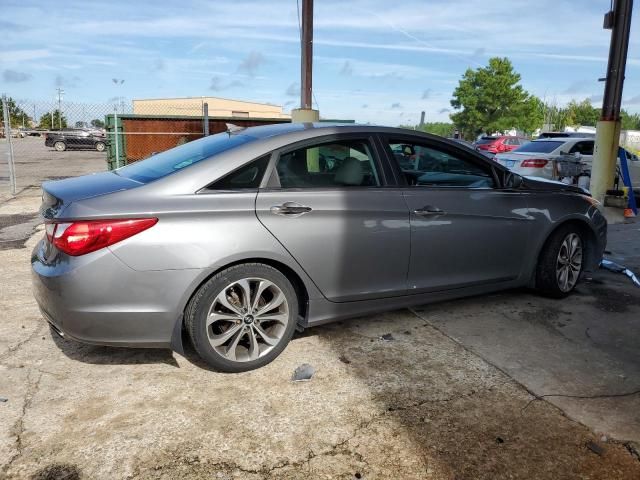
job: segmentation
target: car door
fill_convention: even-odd
[[[259,220],[280,242],[307,273],[328,300],[340,302],[401,295],[406,293],[406,281],[410,240],[409,213],[400,188],[385,187],[386,179],[373,138],[338,135],[305,142],[275,152],[267,186],[259,191],[256,202],[256,210]]]
[[[417,169],[403,170],[397,167],[406,184],[404,195],[410,212],[411,236],[411,249],[408,282],[409,294],[460,288],[486,283],[495,283],[517,279],[523,272],[523,259],[529,252],[528,242],[530,226],[525,195],[503,188],[490,163],[447,143],[429,139],[386,136],[384,142],[390,159],[396,159],[389,154],[397,144],[412,145],[417,159]]]

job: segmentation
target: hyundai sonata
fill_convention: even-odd
[[[534,287],[548,296],[563,297],[574,289],[582,272],[598,266],[605,246],[607,225],[595,201],[584,190],[559,183],[523,178],[457,142],[426,134],[395,128],[294,123],[238,129],[197,140],[110,172],[44,183],[42,209],[47,233],[32,252],[33,291],[44,316],[59,335],[83,342],[103,345],[181,349],[183,333],[203,359],[218,371],[237,372],[264,366],[282,352],[296,330],[352,316],[518,287]]]

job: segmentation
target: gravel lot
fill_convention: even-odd
[[[601,271],[567,302],[553,302],[526,292],[511,292],[377,315],[314,328],[296,336],[282,355],[273,363],[257,371],[233,375],[211,372],[189,351],[185,357],[165,350],[134,350],[87,346],[60,339],[49,331],[30,293],[29,255],[42,233],[35,215],[40,201],[39,183],[46,178],[70,176],[106,168],[102,155],[92,152],[50,152],[42,147],[41,158],[17,163],[22,175],[21,193],[16,199],[0,198],[0,382],[0,437],[0,478],[39,479],[228,479],[307,478],[424,479],[623,479],[640,478],[640,461],[638,457],[640,395],[631,392],[640,389],[634,345],[639,345],[640,294],[618,276]],[[597,403],[583,397],[580,410],[562,402],[568,398],[541,397],[566,384],[572,397],[586,391]],[[566,312],[576,312],[572,320],[599,323],[601,330],[591,330],[597,341],[587,343]],[[292,371],[304,362],[312,365],[317,373],[307,382],[291,382]],[[567,371],[556,370],[566,351],[579,360]],[[563,382],[563,375],[575,375],[579,382]],[[619,364],[602,362],[605,353]],[[615,382],[615,396],[606,380]],[[598,408],[600,399],[610,402]]]

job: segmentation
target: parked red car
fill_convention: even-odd
[[[498,153],[509,152],[521,145],[530,141],[522,137],[510,136],[485,136],[476,141],[475,145],[478,150],[486,151],[494,154]]]

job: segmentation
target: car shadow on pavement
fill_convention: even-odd
[[[50,334],[54,342],[61,352],[70,359],[84,363],[96,365],[124,365],[147,364],[164,364],[176,367],[180,367],[179,366],[170,349],[154,348],[137,348],[115,347],[99,346],[84,344],[60,337],[57,333],[50,329]]]

